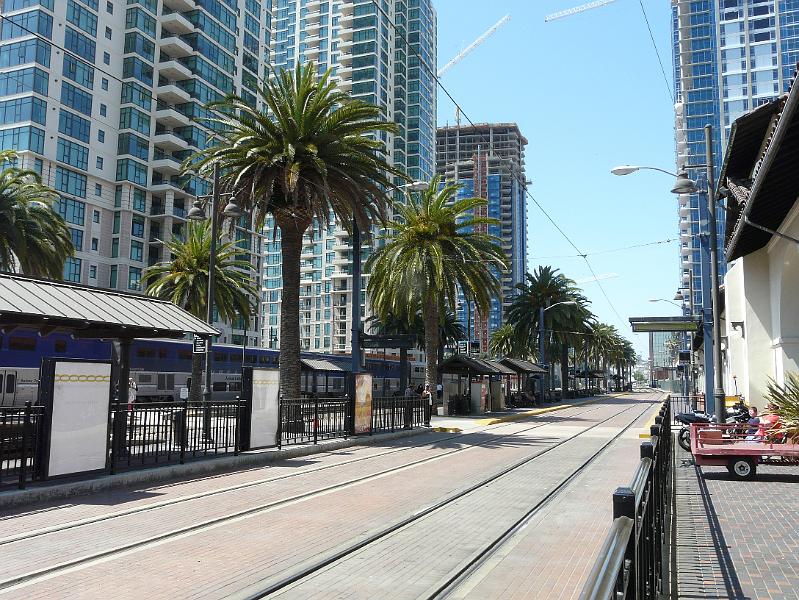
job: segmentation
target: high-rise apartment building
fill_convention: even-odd
[[[169,257],[164,242],[185,234],[186,214],[197,194],[209,193],[208,183],[196,177],[179,177],[181,161],[206,144],[210,131],[193,119],[208,116],[204,104],[234,91],[254,102],[257,78],[264,75],[269,53],[272,8],[269,0],[4,0],[0,28],[0,148],[20,150],[23,166],[35,169],[60,196],[56,209],[67,220],[77,252],[65,265],[64,279],[110,289],[139,291],[143,269]],[[235,237],[260,270],[260,240],[243,223]],[[223,328],[222,342],[243,343],[244,332],[238,322]],[[249,331],[248,344],[259,343],[258,331]]]
[[[710,0],[706,1],[672,0],[672,24],[675,89],[677,94],[676,117],[677,168],[687,168],[689,177],[704,184],[705,145],[703,128],[710,123],[714,128],[713,151],[717,177],[732,122],[740,115],[787,91],[799,57],[799,3],[795,0]],[[679,199],[681,253],[681,286],[688,291],[693,276],[694,311],[702,310],[704,293],[701,272],[699,241],[700,225],[699,202],[705,202],[705,195],[682,195]],[[720,207],[717,211],[719,255],[723,256],[725,214]],[[720,275],[725,271],[722,260]]]
[[[524,167],[524,153],[527,142],[514,122],[469,126],[450,126],[437,128],[436,170],[445,180],[459,185],[458,197],[480,197],[486,199],[488,204],[479,215],[499,219],[499,225],[485,227],[485,232],[498,237],[510,267],[502,276],[502,296],[493,300],[489,315],[477,314],[461,301],[457,316],[464,327],[480,345],[481,351],[487,351],[490,334],[502,325],[505,311],[515,290],[515,285],[523,281],[526,268],[526,183]]]
[[[436,15],[430,0],[382,0],[378,3],[372,0],[273,0],[273,29],[272,56],[275,69],[288,69],[313,60],[321,71],[330,68],[339,87],[354,97],[378,105],[384,118],[398,123],[401,132],[395,135],[380,133],[389,160],[402,169],[414,180],[430,180],[434,173],[436,90],[431,70],[436,64]],[[331,352],[349,352],[352,323],[352,287],[351,262],[353,250],[346,230],[337,223],[328,228],[313,226],[306,234],[302,256],[300,324],[301,346],[304,350]],[[263,279],[263,346],[278,347],[282,284],[280,242],[269,219],[264,229],[265,243]],[[374,237],[366,236],[361,251],[364,261],[371,251]],[[369,314],[366,293],[361,291],[364,320]],[[369,274],[364,274],[362,290],[366,289]]]

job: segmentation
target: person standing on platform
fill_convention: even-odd
[[[425,384],[425,386],[421,396],[424,411],[424,425],[429,428],[430,425],[431,413],[432,409],[433,399],[429,384]]]

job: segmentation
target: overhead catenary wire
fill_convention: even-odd
[[[639,0],[640,8],[656,55],[666,88],[673,104],[676,103],[676,98],[675,93],[670,84],[666,73],[661,55],[655,40],[649,20],[642,0]]]
[[[440,80],[435,69],[408,41],[405,35],[397,26],[391,17],[381,5],[378,0],[370,0],[393,29],[396,35],[417,58],[420,64],[430,75],[437,85],[455,106],[459,112],[472,127],[476,129],[476,125]],[[526,196],[532,201],[550,223],[576,252],[582,257],[592,275],[596,278],[596,275],[586,255],[576,244],[544,208],[528,189],[523,175],[518,180],[525,191]],[[601,282],[597,280],[597,284],[613,312],[623,326],[629,326],[621,317],[605,290]],[[483,134],[479,134],[484,141],[489,142]]]

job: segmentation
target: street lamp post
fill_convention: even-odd
[[[208,204],[211,222],[211,236],[209,256],[209,270],[207,288],[207,307],[206,320],[209,325],[213,325],[213,315],[215,295],[215,271],[218,230],[218,221],[216,212],[220,199],[219,181],[220,175],[219,163],[215,163],[213,173],[213,187],[211,196],[198,196],[193,206],[186,215],[188,220],[201,221],[207,218],[202,199]],[[209,408],[212,398],[212,383],[211,379],[212,357],[211,339],[210,335],[206,342],[205,363],[205,388],[203,394],[204,413],[203,426],[204,437],[209,440],[211,425]],[[230,201],[223,211],[224,217],[239,218],[243,212],[229,193]]]
[[[543,381],[542,388],[542,403],[545,398],[546,389],[548,385],[549,366],[546,361],[544,337],[545,335],[545,327],[544,325],[545,313],[550,309],[560,305],[575,305],[578,303],[574,301],[563,301],[548,305],[545,307],[543,304],[539,307],[539,358],[542,366],[546,371]]]
[[[703,270],[703,293],[705,297],[703,304],[703,328],[705,344],[705,393],[707,414],[715,414],[717,419],[721,419],[724,406],[723,376],[721,366],[719,311],[718,255],[715,206],[715,192],[713,180],[712,131],[710,124],[704,127],[705,147],[705,162],[707,185],[706,193],[707,197],[705,209],[708,228],[708,233],[702,246]],[[644,166],[627,166],[614,167],[610,172],[615,175],[626,175],[639,170],[654,170],[677,177],[672,193],[679,194],[690,194],[700,192],[700,188],[690,179],[685,171],[675,174],[660,168]],[[709,344],[712,350],[707,352]]]

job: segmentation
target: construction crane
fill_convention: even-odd
[[[510,21],[510,15],[506,15],[500,20],[486,31],[479,37],[451,60],[440,69],[437,74],[439,78],[451,68],[459,62],[466,56],[479,46],[488,38],[492,35],[501,27]]]
[[[595,0],[595,1],[551,14],[545,17],[544,21],[548,22],[563,18],[579,13],[606,5],[616,1],[614,0]]]

